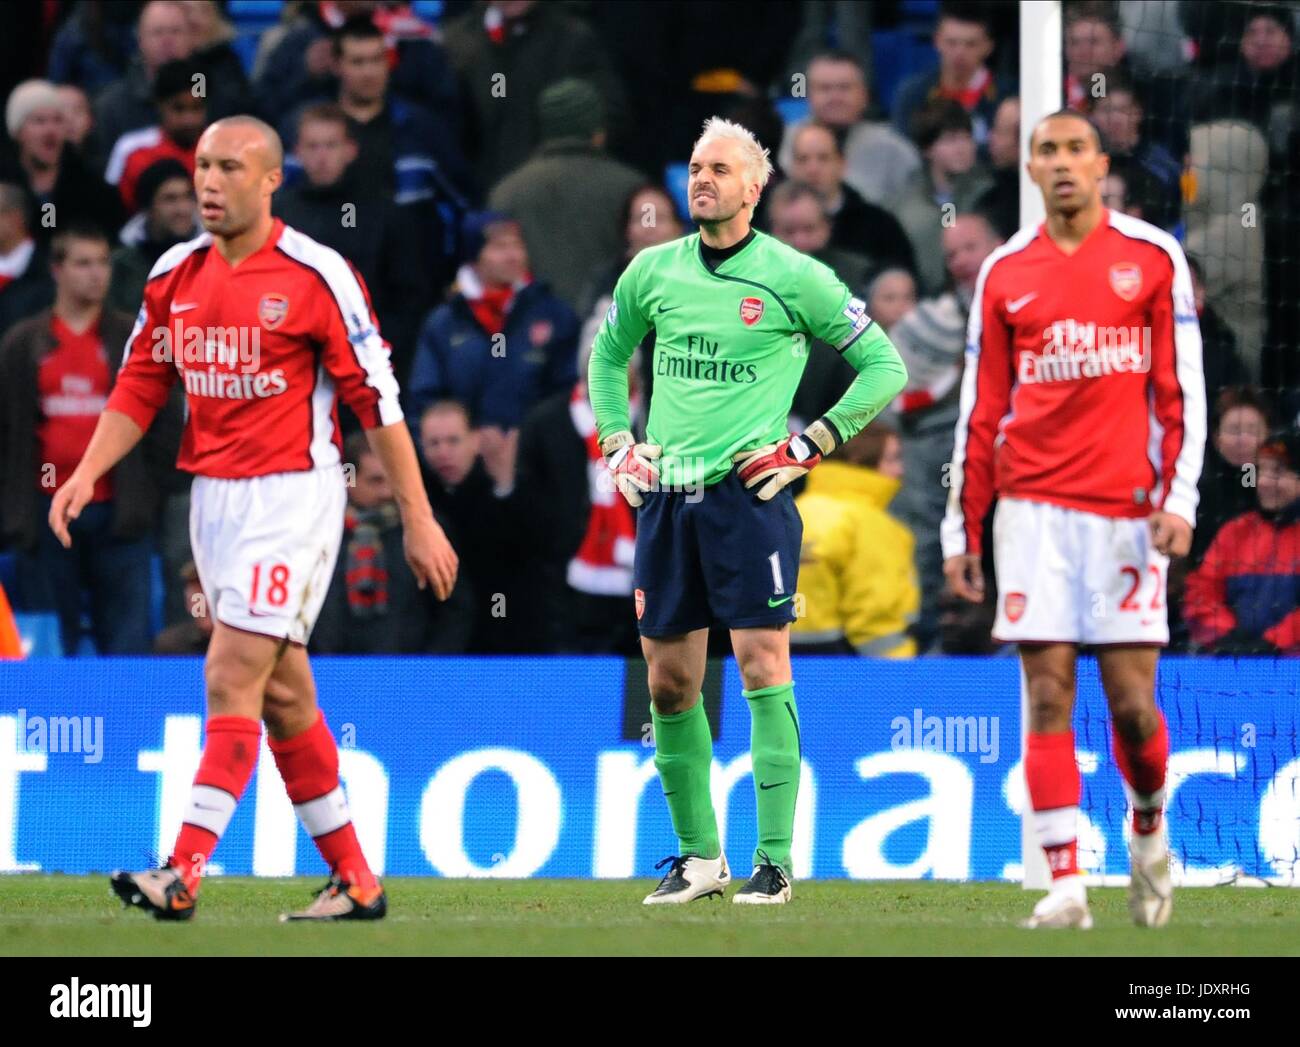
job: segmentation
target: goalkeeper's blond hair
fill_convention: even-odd
[[[769,150],[761,146],[754,134],[741,124],[715,116],[705,121],[702,133],[693,148],[692,152],[716,140],[723,139],[735,141],[740,144],[744,160],[746,180],[758,183],[760,195],[770,180],[773,170]]]

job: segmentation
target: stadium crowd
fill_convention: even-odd
[[[780,162],[754,217],[759,228],[822,261],[864,298],[905,359],[911,380],[890,410],[811,475],[797,501],[806,524],[795,649],[905,658],[933,652],[990,653],[994,592],[982,608],[945,595],[939,541],[971,300],[982,261],[1019,226],[1020,119],[1016,4],[768,1],[756,18],[725,2],[232,3],[156,0],[146,3],[55,2],[7,9],[0,174],[0,579],[19,620],[57,619],[55,649],[109,653],[199,653],[210,632],[188,539],[189,477],[174,467],[186,411],[180,385],[139,448],[110,473],[63,550],[45,523],[51,495],[79,460],[106,399],[151,266],[168,247],[200,233],[192,179],[197,138],[212,119],[249,111],[276,125],[286,145],[286,182],[273,201],[277,217],[344,254],[363,276],[387,340],[435,511],[460,555],[461,580],[445,604],[418,588],[403,557],[400,521],[381,467],[345,409],[341,411],[350,484],[344,544],[311,647],[318,652],[637,652],[631,569],[635,514],[605,481],[584,379],[586,356],[621,270],[638,251],[691,231],[677,190],[694,135],[713,113],[745,123]],[[1300,64],[1297,4],[1102,3],[1066,3],[1064,98],[1093,117],[1112,159],[1105,203],[1177,234],[1193,266],[1211,418],[1194,552],[1169,581],[1175,649],[1300,654]],[[792,432],[821,415],[854,377],[830,346],[814,342],[791,412]],[[656,367],[652,332],[629,367],[634,410],[643,425]]]

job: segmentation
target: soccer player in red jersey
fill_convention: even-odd
[[[454,584],[458,560],[432,514],[398,400],[398,388],[364,283],[343,257],[271,217],[271,196],[282,180],[282,147],[275,130],[256,118],[240,115],[211,124],[197,144],[195,183],[205,233],[164,253],[152,269],[119,377],[82,460],[53,500],[49,524],[66,547],[69,526],[92,497],[95,483],[140,440],[177,380],[185,386],[188,415],[177,465],[193,474],[190,543],[214,627],[205,664],[207,719],[205,745],[173,852],[161,870],[114,874],[111,885],[122,900],[168,920],[192,917],[201,876],[258,762],[262,720],[267,724],[269,747],[298,816],[331,869],[330,883],[297,919],[377,919],[387,911],[385,893],[362,853],[339,778],[339,750],[317,705],[305,644],[320,610],[339,550],[346,497],[335,393],[356,413],[393,486],[402,516],[406,556],[417,578],[445,600]]]
[[[1103,208],[1099,187],[1110,163],[1090,122],[1075,112],[1059,112],[1042,119],[1031,136],[1028,170],[1044,197],[1046,222],[1022,229],[984,262],[972,304],[948,510],[942,529],[946,580],[960,597],[982,601],[983,520],[996,493],[992,540],[998,593],[994,638],[1018,644],[1028,690],[1029,722],[1024,764],[1034,826],[1052,873],[1053,885],[1026,923],[1032,927],[1090,927],[1091,918],[1077,860],[1077,820],[1081,783],[1071,728],[1078,646],[1094,647],[1111,713],[1116,756],[1132,809],[1130,912],[1139,926],[1166,924],[1171,906],[1168,843],[1162,818],[1169,739],[1154,691],[1159,647],[1167,643],[1166,582],[1169,557],[1186,555],[1190,547],[1205,436],[1205,399],[1200,336],[1188,266],[1175,238],[1143,221]]]

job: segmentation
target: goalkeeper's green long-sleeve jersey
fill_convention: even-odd
[[[906,369],[890,340],[867,315],[864,306],[826,265],[761,232],[712,270],[704,262],[698,233],[640,251],[615,285],[613,301],[594,341],[588,372],[588,388],[600,439],[630,427],[627,364],[649,329],[655,328],[654,382],[647,424],[647,442],[662,445],[661,484],[670,489],[714,484],[727,476],[736,452],[778,442],[787,436],[787,417],[814,337],[837,349],[859,374],[826,416],[842,443],[853,437],[893,399],[906,383]]]

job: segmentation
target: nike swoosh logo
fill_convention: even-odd
[[[175,314],[185,312],[198,307],[199,303],[197,302],[177,304],[173,302],[170,307],[170,313]]]
[[[666,792],[663,794],[665,797],[677,794],[675,790],[670,792]]]
[[[1038,296],[1038,292],[1032,292],[1016,300],[1007,300],[1006,305],[1006,309],[1008,313],[1013,314],[1019,311],[1026,305]]]
[[[221,809],[214,806],[206,805],[195,803],[194,806],[197,809],[205,810],[210,811],[218,811]]]
[[[781,782],[769,784],[760,782],[760,789],[766,790],[789,784],[788,780]]]
[[[681,306],[676,306],[668,307],[661,305],[658,310],[658,313],[662,313],[675,310],[681,308]]]
[[[787,596],[779,600],[768,599],[768,605],[771,609],[777,607],[787,602],[792,599],[792,596]]]

